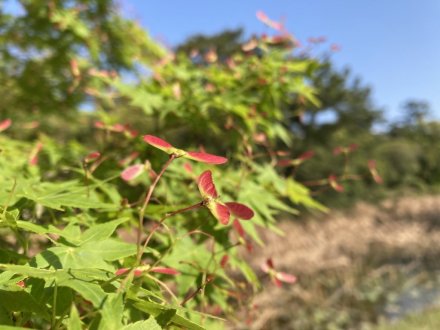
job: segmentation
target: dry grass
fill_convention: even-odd
[[[374,245],[394,250],[399,249],[404,255],[416,258],[426,256],[434,246],[440,244],[440,196],[429,196],[417,198],[408,197],[395,201],[386,201],[379,207],[364,204],[360,204],[352,210],[347,212],[335,212],[318,218],[310,218],[300,223],[292,221],[281,221],[280,228],[286,233],[284,238],[266,231],[262,233],[266,246],[262,248],[257,248],[250,261],[256,267],[265,261],[265,257],[273,256],[279,268],[301,274],[310,274],[318,271],[349,266],[355,258],[367,255]]]
[[[380,277],[396,264],[412,267],[419,265],[440,269],[440,252],[440,196],[426,196],[422,197],[406,197],[393,201],[389,200],[378,206],[362,204],[347,212],[334,212],[328,215],[307,219],[301,223],[293,221],[282,221],[279,226],[286,234],[284,238],[267,232],[261,233],[268,245],[263,248],[258,248],[249,260],[257,270],[267,257],[273,257],[277,268],[299,276],[299,284],[281,289],[272,288],[255,297],[255,302],[260,307],[251,329],[309,329],[308,325],[300,328],[295,322],[290,322],[289,318],[298,316],[300,304],[309,304],[311,308],[338,309],[338,318],[343,308],[356,308],[357,300],[363,293],[356,292],[356,285],[366,286],[364,276],[370,281]],[[357,315],[359,321],[375,319],[373,310],[366,312],[353,310],[348,312],[349,316]],[[311,317],[309,309],[302,317]],[[375,308],[371,304],[366,308]]]

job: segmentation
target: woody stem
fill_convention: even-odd
[[[137,237],[137,260],[140,261],[143,250],[141,248],[141,239],[143,231],[145,211],[150,201],[153,192],[158,182],[164,173],[171,163],[177,156],[172,153],[167,161],[163,166],[161,170],[149,188],[139,213],[139,217]]]
[[[138,257],[139,259],[137,263],[141,262],[140,261],[140,256],[142,256],[143,252],[144,251],[155,232],[158,230],[165,220],[177,214],[199,208],[203,206],[203,201],[196,204],[168,213],[157,223],[154,226],[147,237],[145,242]]]

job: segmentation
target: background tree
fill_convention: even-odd
[[[211,50],[215,50],[220,59],[223,60],[239,52],[243,42],[243,29],[241,28],[230,30],[225,30],[213,35],[208,36],[203,34],[199,34],[188,37],[186,40],[175,48],[177,53],[183,52],[189,55],[193,51],[199,51],[202,56]]]
[[[8,13],[4,10],[0,13],[0,96],[2,100],[0,111],[3,115],[16,118],[35,116],[42,112],[74,117],[73,111],[77,111],[84,102],[91,102],[93,96],[83,90],[92,91],[95,87],[91,77],[91,69],[94,73],[129,72],[135,75],[135,63],[148,64],[164,55],[163,49],[153,42],[139,25],[120,16],[113,0],[80,0],[76,1],[58,0],[43,1],[35,0],[7,1],[1,1],[4,8],[14,5],[19,8],[18,12]]]

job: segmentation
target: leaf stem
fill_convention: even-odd
[[[144,219],[145,211],[150,201],[153,192],[158,182],[168,167],[171,163],[176,157],[176,155],[172,154],[168,160],[163,166],[160,172],[156,177],[149,189],[147,193],[142,206],[139,213],[139,218],[137,238],[137,260],[139,264],[142,254],[143,250],[141,248],[141,240],[143,229],[144,223]]]
[[[6,215],[6,211],[9,206],[10,203],[15,192],[17,184],[16,178],[14,178],[13,186],[12,187],[11,192],[8,196],[7,200],[3,208],[3,214],[2,212],[3,219]]]
[[[152,229],[147,237],[139,255],[138,256],[139,260],[137,260],[137,264],[140,264],[140,259],[144,251],[155,232],[158,230],[165,220],[177,214],[199,208],[203,206],[203,201],[196,204],[168,213],[157,223],[155,225]]]
[[[55,285],[54,290],[53,302],[52,311],[51,328],[51,329],[55,329],[56,319],[56,313],[57,295],[57,287],[58,289],[57,283],[58,282],[54,281]]]
[[[156,282],[166,290],[170,295],[177,304],[178,302],[178,300],[174,293],[172,291],[166,284],[155,277],[150,275],[148,273],[144,275],[146,276],[152,280]]]

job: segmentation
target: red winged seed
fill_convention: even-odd
[[[88,163],[94,161],[100,157],[102,155],[98,152],[92,152],[88,154],[84,159],[85,162]]]
[[[277,272],[276,275],[275,275],[278,280],[286,283],[290,283],[292,284],[296,282],[297,281],[297,277],[293,275],[282,272]]]
[[[183,163],[183,167],[185,171],[189,174],[192,174],[193,173],[193,169],[192,165],[188,162],[187,161],[184,165]]]
[[[163,274],[174,275],[178,275],[182,274],[178,271],[172,268],[162,267],[153,267],[151,270],[151,272],[159,273]]]
[[[202,152],[190,152],[186,152],[188,153],[183,157],[187,158],[206,163],[211,164],[222,164],[228,162],[227,158],[210,154]]]
[[[32,166],[34,166],[38,164],[38,156],[43,147],[43,144],[40,142],[38,142],[32,150],[30,154],[28,164]]]
[[[205,206],[209,209],[212,214],[221,224],[226,225],[228,224],[230,216],[230,212],[228,207],[221,203],[216,201],[218,194],[214,185],[211,171],[207,170],[200,175],[197,182],[199,190],[204,200]]]
[[[240,223],[237,219],[235,219],[232,224],[234,228],[237,232],[240,237],[244,239],[245,239],[245,233],[244,229]]]
[[[4,131],[10,127],[12,123],[12,120],[10,119],[6,119],[0,122],[0,132]]]
[[[24,280],[21,280],[17,282],[16,285],[20,286],[22,288],[26,288],[26,284],[25,284]]]
[[[112,131],[120,133],[120,132],[124,132],[126,130],[126,126],[122,124],[118,123],[117,123],[115,124],[111,127],[111,129]]]
[[[204,198],[208,197],[214,199],[218,197],[218,195],[215,186],[213,182],[212,175],[211,171],[207,170],[200,175],[198,179],[198,187],[201,194]]]
[[[229,223],[230,213],[228,207],[218,202],[213,202],[213,204],[214,206],[212,211],[210,207],[210,209],[215,217],[219,220],[221,224],[226,225]]]
[[[277,162],[276,166],[281,167],[285,167],[289,166],[293,164],[293,161],[290,159],[282,159]]]
[[[301,159],[299,160],[303,161],[307,160],[313,157],[315,153],[313,152],[315,151],[310,150],[308,151],[306,151],[299,156],[298,159]]]
[[[225,255],[221,258],[220,263],[221,268],[225,268],[229,260],[229,256],[227,255]]]
[[[115,271],[115,275],[117,275],[118,276],[129,272],[129,269],[127,268],[120,268]],[[142,270],[140,270],[136,269],[135,271],[134,269],[134,276],[137,277],[141,276],[142,274]]]
[[[368,168],[371,169],[369,170],[376,169],[376,161],[374,160],[368,160]]]
[[[182,157],[209,164],[222,164],[227,162],[227,158],[210,154],[203,151],[199,152],[192,151],[188,152],[184,150],[176,148],[166,141],[152,135],[145,135],[143,139],[147,143],[169,154],[174,154],[179,157]]]
[[[382,178],[379,174],[376,167],[376,161],[374,160],[369,160],[368,163],[368,167],[370,172],[372,176],[374,181],[378,184],[382,184],[383,183],[383,179]]]
[[[142,164],[136,164],[126,168],[126,169],[121,172],[121,177],[123,180],[128,181],[132,180],[142,174],[145,168],[146,167]]]
[[[269,275],[274,284],[278,286],[278,287],[282,287],[282,282],[293,284],[297,281],[297,277],[293,275],[282,272],[277,271],[275,270],[272,258],[268,258],[264,264],[261,267],[262,270]]]
[[[100,121],[98,121],[94,123],[95,128],[104,129],[106,127],[104,123]]]
[[[254,213],[252,209],[243,204],[235,202],[227,202],[224,204],[228,207],[231,214],[242,220],[247,220],[251,219],[254,215]]]
[[[274,264],[272,258],[268,258],[266,261],[267,266],[271,269],[274,269]]]
[[[155,136],[151,135],[145,135],[143,138],[145,142],[151,145],[168,153],[169,151],[170,153],[170,149],[174,148],[171,144]]]
[[[280,288],[282,287],[282,283],[276,276],[272,276],[271,278],[273,282],[276,286]]]
[[[331,187],[338,192],[342,192],[344,191],[344,187],[337,182],[337,177],[335,175],[331,175],[328,177],[328,181]]]

